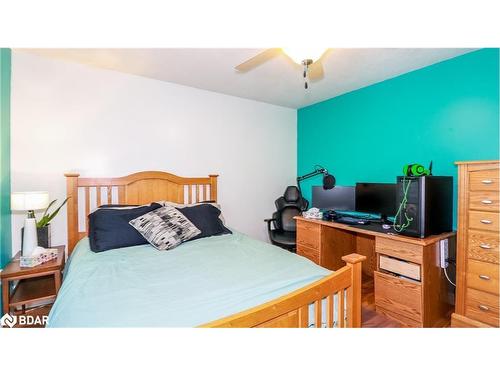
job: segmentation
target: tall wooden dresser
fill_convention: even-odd
[[[474,161],[472,162],[457,162],[459,170],[458,205],[457,267],[457,274],[456,303],[455,312],[452,316],[452,327],[499,327],[499,321],[499,205],[499,161]]]

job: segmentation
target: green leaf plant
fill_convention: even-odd
[[[51,206],[53,206],[57,200],[54,200],[50,202],[50,203],[45,210],[42,217],[38,222],[37,220],[37,228],[39,228],[46,227],[54,217],[58,214],[60,209],[65,205],[69,198],[68,196],[62,203],[59,207],[50,214],[48,212]]]

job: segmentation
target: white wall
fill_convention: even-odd
[[[274,208],[274,201],[288,184],[293,184],[296,172],[296,110],[112,71],[98,69],[69,62],[53,60],[14,50],[12,58],[12,161],[12,191],[49,190],[51,198],[62,200],[65,196],[65,180],[63,173],[67,171],[78,171],[84,177],[119,176],[142,170],[161,170],[184,176],[204,176],[214,172],[219,174],[219,199],[228,225],[256,238],[267,240],[264,218],[269,217]],[[66,210],[53,221],[52,235],[54,244],[66,243]],[[20,230],[23,224],[24,214],[13,214],[13,252],[20,248]]]

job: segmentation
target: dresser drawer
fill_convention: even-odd
[[[297,225],[297,245],[302,245],[311,248],[315,249],[319,249],[320,239],[320,225],[318,224],[302,221],[298,220]]]
[[[422,264],[422,254],[423,248],[419,245],[404,242],[381,237],[376,237],[375,246],[375,251],[378,253],[384,254],[392,257],[401,259],[418,264]]]
[[[382,255],[380,255],[379,260],[379,268],[388,271],[414,279],[420,281],[421,277],[420,270],[420,265],[400,260]]]
[[[469,228],[473,229],[477,229],[491,231],[499,232],[499,213],[479,211],[469,211]]]
[[[499,191],[471,191],[469,194],[469,209],[476,210],[486,211],[490,211],[499,212]]]
[[[487,170],[473,171],[469,172],[469,183],[470,191],[486,190],[491,191],[499,191],[499,169],[485,169]]]
[[[384,310],[393,312],[418,322],[422,322],[421,299],[421,284],[418,282],[413,282],[376,271],[374,273],[375,295],[375,303],[377,308],[379,307]]]
[[[467,281],[467,287],[490,293],[497,295],[499,294],[499,266],[495,264],[483,262],[475,260],[468,260]]]
[[[456,313],[453,313],[451,317],[451,328],[491,328],[491,326],[478,321],[474,319],[472,319]]]
[[[306,246],[301,245],[297,245],[297,254],[305,257],[317,264],[319,265],[320,263],[320,257],[319,250],[317,249],[310,248]]]
[[[488,324],[495,326],[499,326],[499,296],[469,288],[467,290],[465,315],[470,318]]]
[[[468,255],[469,259],[475,259],[481,261],[492,263],[499,264],[499,234],[484,231],[470,230],[468,232]]]

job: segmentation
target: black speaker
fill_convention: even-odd
[[[453,224],[453,178],[450,176],[431,176],[409,177],[398,176],[397,179],[397,203],[396,208],[398,209],[405,196],[405,187],[407,190],[406,199],[407,197],[406,208],[401,207],[401,212],[396,217],[396,225],[410,224],[400,233],[409,236],[423,238],[435,234],[451,231]]]

